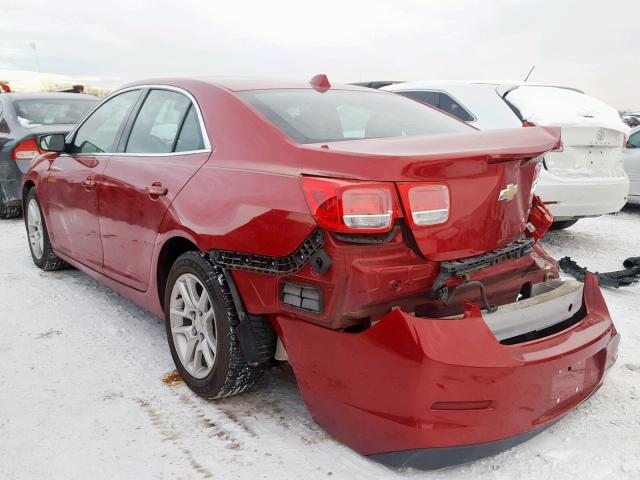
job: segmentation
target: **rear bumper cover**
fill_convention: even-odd
[[[601,385],[606,368],[615,363],[619,338],[608,312],[595,277],[589,275],[585,281],[583,300],[586,313],[583,320],[561,332],[526,343],[503,345],[498,342],[483,319],[479,307],[468,303],[464,318],[447,320],[419,318],[395,309],[374,326],[361,333],[343,333],[284,316],[275,317],[275,325],[287,351],[304,399],[314,419],[336,438],[360,453],[391,465],[431,468],[468,461],[499,451],[529,438],[584,401]],[[420,452],[425,449],[449,448],[458,455],[442,455],[446,451]]]
[[[591,217],[619,211],[626,203],[629,190],[629,180],[627,176],[594,178],[587,177],[579,178],[563,178],[543,170],[535,191],[541,198],[556,220],[566,220],[584,217]]]

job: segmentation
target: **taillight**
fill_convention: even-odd
[[[449,188],[443,184],[435,184],[421,183],[411,184],[403,183],[398,185],[403,204],[407,212],[409,221],[412,226],[417,228],[445,223],[449,219],[450,201]]]
[[[18,144],[12,153],[12,158],[15,160],[31,160],[43,152],[37,147],[36,139],[27,139]]]
[[[320,226],[331,231],[349,233],[382,233],[391,230],[394,220],[399,214],[394,188],[392,184],[359,182],[311,177],[303,177],[303,186],[309,206]]]
[[[525,127],[535,127],[536,125],[534,123],[524,120],[522,122],[522,126]]]

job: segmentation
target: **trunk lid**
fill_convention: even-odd
[[[309,175],[369,181],[443,183],[447,185],[450,195],[450,209],[448,222],[439,225],[411,228],[419,250],[430,260],[440,261],[457,259],[482,254],[508,244],[523,234],[529,214],[532,188],[541,155],[554,147],[560,138],[557,128],[521,128],[456,134],[345,141],[300,146],[306,153],[303,157],[303,174]],[[403,204],[405,216],[407,211]]]
[[[523,85],[508,91],[503,97],[522,121],[541,126],[556,126],[561,127],[563,150],[548,153],[545,157],[545,167],[555,175],[563,177],[616,177],[623,176],[622,153],[625,135],[629,134],[629,128],[621,119],[617,110],[597,99],[575,90],[560,87]]]
[[[550,152],[545,156],[545,167],[553,174],[562,177],[618,177],[624,175],[623,164],[623,147],[625,134],[618,130],[595,126],[564,126],[561,133],[563,146],[562,150]]]

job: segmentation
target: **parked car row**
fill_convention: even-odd
[[[613,174],[622,136],[616,129],[570,129],[546,126],[503,128],[478,129],[438,109],[391,92],[347,85],[332,85],[323,74],[307,82],[240,79],[212,80],[177,79],[142,81],[125,86],[100,103],[69,132],[40,135],[37,147],[46,153],[36,157],[23,179],[21,191],[29,246],[34,263],[44,271],[74,266],[164,319],[171,356],[186,385],[199,395],[213,400],[251,389],[274,359],[291,363],[304,399],[314,419],[341,442],[387,465],[435,468],[492,454],[532,437],[591,396],[603,382],[606,371],[616,361],[619,339],[595,277],[588,273],[584,283],[560,278],[558,265],[537,242],[553,222],[550,212],[534,193],[544,162],[549,172],[569,184],[561,172],[577,170],[575,163],[591,141],[593,159],[583,166],[583,183],[589,184],[594,168],[624,189],[622,174]],[[483,113],[472,104],[456,107],[439,97],[438,107],[468,113],[478,122]],[[494,117],[514,115],[507,105]],[[572,155],[559,158],[560,147]]]
[[[98,102],[98,98],[90,95],[82,95],[63,93],[2,93],[0,97],[0,220],[21,216],[22,208],[21,181],[32,160],[43,151],[38,148],[37,140],[40,135],[50,133],[68,133],[79,120]]]
[[[543,168],[535,190],[555,217],[555,228],[566,228],[580,219],[619,211],[628,200],[629,180],[623,168],[623,152],[629,129],[614,108],[573,88],[519,83],[454,82],[444,83],[422,82],[405,82],[384,87],[384,89],[404,95],[434,106],[482,130],[527,127],[535,125],[561,127],[562,142],[544,157]]]

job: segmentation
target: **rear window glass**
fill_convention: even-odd
[[[329,90],[322,93],[312,89],[277,89],[267,90],[244,91],[237,94],[251,105],[284,133],[298,143],[315,143],[362,139],[451,133],[468,131],[471,127],[437,111],[396,94],[342,90]]]
[[[22,126],[29,128],[43,125],[64,124],[76,124],[97,103],[97,99],[39,99],[17,100],[12,103],[17,116],[18,120]]]

